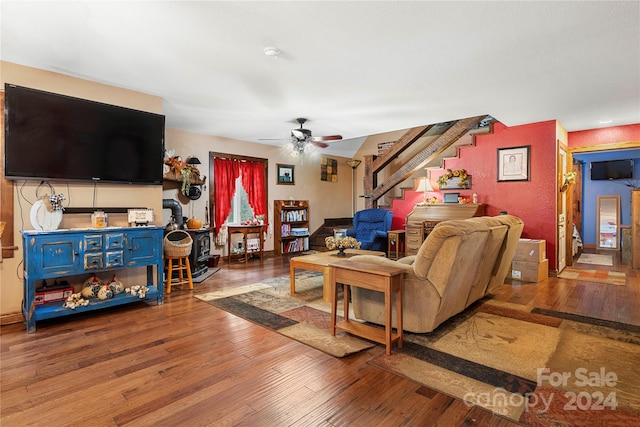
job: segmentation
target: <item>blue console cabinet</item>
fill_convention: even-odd
[[[41,231],[23,231],[24,281],[23,312],[28,333],[35,332],[37,321],[139,301],[140,297],[122,293],[106,300],[91,299],[89,305],[72,310],[63,308],[63,301],[52,302],[39,305],[35,305],[35,290],[43,280],[63,279],[64,277],[137,267],[147,267],[146,283],[125,283],[126,288],[137,284],[149,286],[149,290],[143,300],[150,301],[156,300],[159,305],[163,302],[164,288],[163,277],[163,228],[154,226],[144,227]]]

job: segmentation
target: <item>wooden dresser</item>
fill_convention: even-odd
[[[485,213],[485,204],[453,204],[444,203],[442,204],[436,204],[416,205],[412,211],[407,215],[405,224],[406,230],[405,242],[406,252],[406,256],[415,255],[425,239],[438,222],[457,219],[465,219],[478,216],[483,216]]]

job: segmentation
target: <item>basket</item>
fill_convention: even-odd
[[[170,232],[164,237],[163,244],[164,253],[166,256],[185,257],[190,255],[193,241],[190,235],[186,232],[182,230],[175,230]]]

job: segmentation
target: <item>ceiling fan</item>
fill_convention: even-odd
[[[304,123],[308,120],[305,118],[297,118],[296,120],[300,127],[291,130],[291,137],[285,146],[289,149],[294,156],[300,157],[300,161],[302,165],[302,154],[307,150],[308,152],[311,147],[325,148],[330,145],[323,141],[335,141],[342,140],[342,135],[319,136],[315,137],[310,130],[303,128]],[[265,141],[269,139],[261,139]]]

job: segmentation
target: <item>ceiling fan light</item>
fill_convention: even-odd
[[[317,149],[315,145],[307,143],[305,143],[302,150],[303,151],[311,155],[317,151]]]

